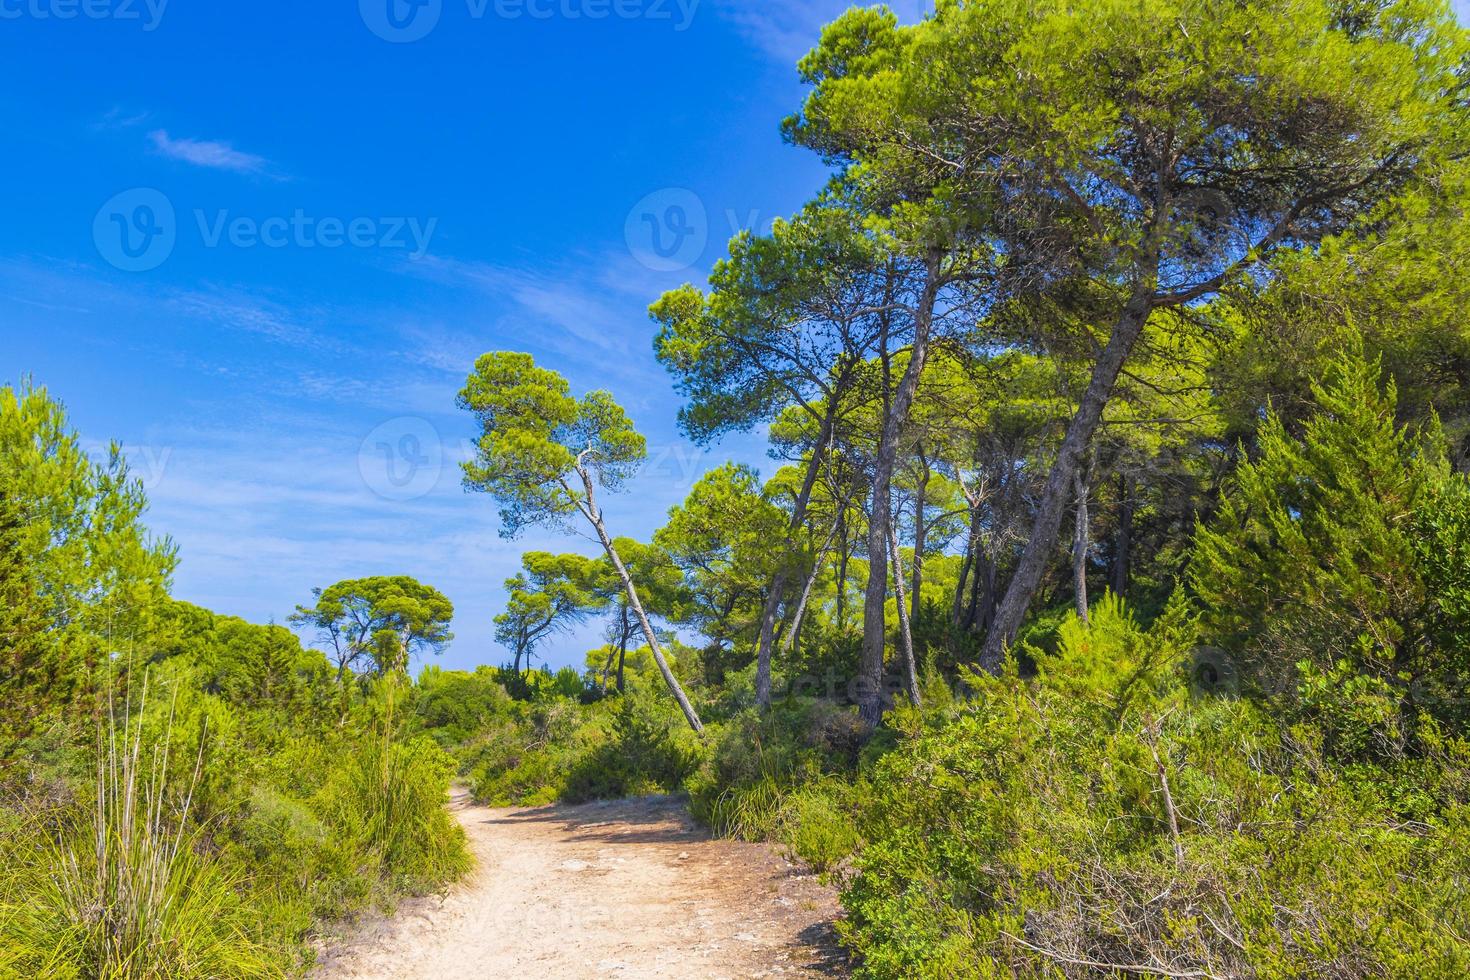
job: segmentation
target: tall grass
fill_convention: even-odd
[[[205,750],[202,739],[187,784],[179,789],[168,785],[174,723],[173,705],[161,739],[148,744],[141,719],[147,702],[147,681],[136,713],[130,705],[109,711],[105,732],[99,728],[94,801],[87,817],[63,826],[39,853],[40,859],[19,872],[24,903],[9,906],[7,957],[17,975],[90,978],[101,980],[169,980],[187,977],[267,977],[284,975],[269,951],[250,938],[249,921],[237,891],[244,881],[215,860],[192,810]]]

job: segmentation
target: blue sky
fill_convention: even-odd
[[[650,466],[629,493],[605,502],[614,531],[645,537],[703,472],[730,457],[764,463],[760,434],[702,452],[681,439],[673,423],[679,400],[651,355],[646,306],[666,288],[702,279],[732,233],[794,210],[825,181],[819,160],[781,143],[777,124],[803,97],[792,66],[842,0],[398,0],[338,0],[236,3],[171,0],[0,0],[0,51],[13,87],[0,109],[7,211],[0,225],[0,366],[7,381],[29,372],[66,403],[74,423],[94,446],[118,438],[151,493],[150,525],[180,545],[176,595],[224,613],[280,621],[316,587],[356,575],[409,573],[446,591],[457,607],[451,668],[501,661],[490,626],[524,549],[593,550],[587,541],[542,533],[501,541],[493,503],[460,490],[457,466],[473,428],[452,402],[475,357],[488,349],[526,350],[567,375],[575,388],[609,387],[650,440]],[[582,661],[585,634],[547,652],[553,665]],[[922,0],[897,5],[910,20]]]
[[[501,541],[493,501],[462,492],[457,467],[473,428],[452,402],[476,355],[495,349],[529,350],[579,388],[609,387],[650,440],[650,467],[629,493],[605,502],[615,532],[647,536],[701,473],[731,456],[765,463],[758,435],[701,454],[673,426],[679,399],[652,356],[646,306],[666,288],[702,279],[733,231],[794,210],[824,182],[820,161],[780,142],[777,124],[802,98],[793,65],[841,0],[755,4],[724,0],[430,0],[387,21],[387,0],[233,3],[145,0],[0,0],[0,55],[16,88],[0,106],[7,213],[0,225],[0,361],[6,381],[28,372],[65,402],[74,424],[93,446],[120,439],[151,494],[150,526],[180,545],[176,595],[224,613],[282,621],[313,587],[364,574],[409,573],[444,590],[456,604],[456,642],[442,660],[454,668],[501,660],[490,633],[504,581],[528,548],[593,551],[588,541],[545,533]],[[549,652],[553,663],[581,662],[582,637]]]

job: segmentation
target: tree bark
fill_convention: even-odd
[[[912,702],[917,706],[920,702],[919,688],[910,619],[906,607],[900,549],[895,529],[890,525],[889,532],[890,555],[895,585],[896,606],[899,620],[906,672],[906,685]]]
[[[620,609],[620,637],[618,653],[616,680],[616,688],[619,694],[626,694],[625,672],[626,652],[631,633],[631,624],[628,617],[629,609],[623,605]]]
[[[864,603],[864,626],[857,694],[860,718],[868,728],[875,728],[881,721],[883,706],[883,674],[886,633],[884,611],[887,595],[887,540],[891,518],[891,484],[902,430],[907,421],[928,356],[930,335],[939,287],[939,254],[932,250],[928,257],[924,284],[915,314],[914,333],[908,363],[903,377],[886,412],[874,469],[874,482],[867,543],[870,568]]]
[[[1055,547],[1072,487],[1073,477],[1083,463],[1122,368],[1142,332],[1152,307],[1151,294],[1145,287],[1136,288],[1114,328],[1068,429],[1044,488],[1030,537],[987,636],[981,655],[981,667],[996,674],[1026,614]]]
[[[666,684],[693,730],[702,737],[704,727],[677,678],[673,675],[641,602],[634,584],[609,535],[595,501],[595,487],[591,475],[579,460],[577,470],[582,479],[586,495],[585,501],[577,501],[579,508],[592,525],[623,586],[630,607],[636,616],[658,667]]]
[[[966,549],[962,557],[962,562],[954,595],[951,614],[951,624],[954,629],[958,629],[962,623],[965,610],[965,597],[967,582],[973,561],[974,540],[972,535],[966,542]]]
[[[771,654],[774,643],[776,620],[789,575],[785,562],[796,549],[795,534],[803,525],[815,483],[832,433],[835,415],[839,408],[839,397],[834,394],[829,400],[801,488],[795,501],[786,536],[783,563],[774,576],[763,608],[757,654],[757,667],[755,683],[757,707],[763,712],[771,705]]]
[[[919,456],[922,467],[922,477],[916,489],[914,504],[914,552],[911,572],[910,607],[909,618],[910,622],[917,621],[920,615],[921,597],[927,528],[926,523],[927,488],[932,475],[928,460],[920,449]]]
[[[1126,597],[1131,576],[1131,550],[1135,507],[1136,479],[1130,474],[1120,474],[1120,494],[1119,515],[1112,566],[1110,570],[1110,586],[1114,594],[1120,597]]]
[[[1073,556],[1073,573],[1077,616],[1085,623],[1089,622],[1089,606],[1087,586],[1086,568],[1090,537],[1089,520],[1089,493],[1088,480],[1080,468],[1074,475],[1074,486],[1076,498],[1076,511]]]
[[[787,636],[784,646],[785,651],[789,653],[793,648],[797,639],[810,598],[816,583],[819,578],[824,560],[831,547],[840,525],[840,519],[835,521],[818,553],[811,572],[806,581],[793,621],[791,629]]]
[[[851,554],[851,541],[848,532],[846,513],[840,516],[840,555],[835,586],[835,621],[839,633],[846,632],[846,599],[849,565]]]

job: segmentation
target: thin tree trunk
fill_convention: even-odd
[[[593,526],[608,557],[623,586],[630,607],[635,614],[665,683],[676,700],[692,729],[702,737],[704,728],[688,697],[671,670],[637,593],[635,586],[608,533],[595,501],[595,486],[591,475],[579,460],[577,470],[583,481],[586,497],[585,501],[577,501],[579,508]]]
[[[964,601],[967,583],[973,561],[973,552],[974,542],[972,537],[967,540],[953,601],[951,615],[951,624],[954,629],[958,629],[962,623],[965,610],[965,605]]]
[[[757,707],[761,712],[769,708],[771,701],[771,654],[774,643],[777,616],[789,574],[786,562],[796,550],[795,534],[802,527],[827,446],[831,438],[835,416],[839,408],[840,396],[836,392],[829,398],[817,440],[788,524],[782,564],[774,576],[763,607],[757,654],[757,669],[755,682]]]
[[[925,281],[915,316],[913,340],[905,373],[886,412],[874,469],[872,507],[869,515],[868,552],[870,571],[865,595],[864,624],[857,694],[860,718],[868,728],[875,728],[881,721],[883,706],[883,674],[886,633],[884,611],[887,595],[886,554],[891,512],[891,482],[903,427],[907,421],[929,353],[929,340],[939,287],[939,253],[932,250],[927,259]]]
[[[1090,540],[1089,489],[1087,477],[1079,470],[1074,476],[1074,486],[1077,504],[1076,511],[1073,556],[1073,572],[1077,614],[1084,623],[1089,622],[1089,605],[1087,587],[1086,566]]]
[[[847,517],[845,511],[840,518],[841,523],[839,561],[835,586],[835,620],[839,634],[846,632],[846,599],[849,565],[851,553],[851,542],[848,534]]]
[[[924,561],[927,530],[926,523],[927,488],[931,478],[931,471],[928,461],[923,455],[921,449],[919,454],[922,466],[922,477],[916,490],[914,505],[914,552],[911,573],[910,607],[909,618],[911,622],[919,620],[920,612]]]
[[[981,655],[981,667],[995,673],[999,671],[1009,646],[1024,619],[1055,547],[1076,473],[1081,466],[1123,366],[1141,334],[1151,309],[1151,294],[1141,286],[1134,293],[1115,326],[1066,433],[1042,493],[1031,535],[988,633]]]
[[[617,665],[616,688],[619,694],[626,694],[625,673],[625,666],[628,643],[631,637],[631,626],[628,609],[624,604],[620,609],[621,626]]]
[[[831,547],[838,530],[840,521],[835,521],[815,559],[812,570],[807,579],[793,620],[793,624],[784,644],[784,652],[790,653],[793,649],[803,621],[810,597],[819,578],[825,558]]]
[[[903,582],[904,575],[901,560],[901,555],[896,532],[890,524],[889,533],[890,554],[895,586],[896,604],[902,641],[906,674],[906,683],[911,700],[917,706],[920,702],[919,688],[910,619],[906,607],[905,588]]]
[[[1110,586],[1115,595],[1126,598],[1131,576],[1131,552],[1135,505],[1136,479],[1130,474],[1120,474],[1120,500],[1118,524],[1112,565],[1110,569]]]

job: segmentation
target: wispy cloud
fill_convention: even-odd
[[[531,339],[544,343],[551,339],[547,333],[558,333],[606,353],[625,354],[628,348],[625,309],[609,301],[604,283],[583,283],[573,277],[471,261],[426,257],[412,264],[414,272],[447,285],[469,288],[504,301],[517,310],[523,331]]]
[[[170,309],[183,317],[262,336],[281,343],[312,349],[336,348],[341,346],[339,342],[329,339],[305,324],[300,314],[284,305],[250,295],[239,289],[206,286],[201,288],[171,291],[166,296],[165,302]]]
[[[103,117],[92,124],[92,129],[100,131],[125,129],[140,125],[147,121],[151,117],[151,113],[145,110],[136,110],[120,106],[114,106]]]
[[[198,166],[252,175],[274,176],[269,172],[270,162],[260,156],[237,150],[228,142],[185,138],[173,139],[163,128],[150,132],[149,137],[157,151],[162,155]]]
[[[792,64],[817,45],[823,27],[853,5],[849,0],[787,0],[781,3],[752,3],[747,0],[714,0],[714,9],[738,28],[751,43],[776,60]],[[905,24],[916,22],[933,9],[933,0],[889,0],[888,4]]]

